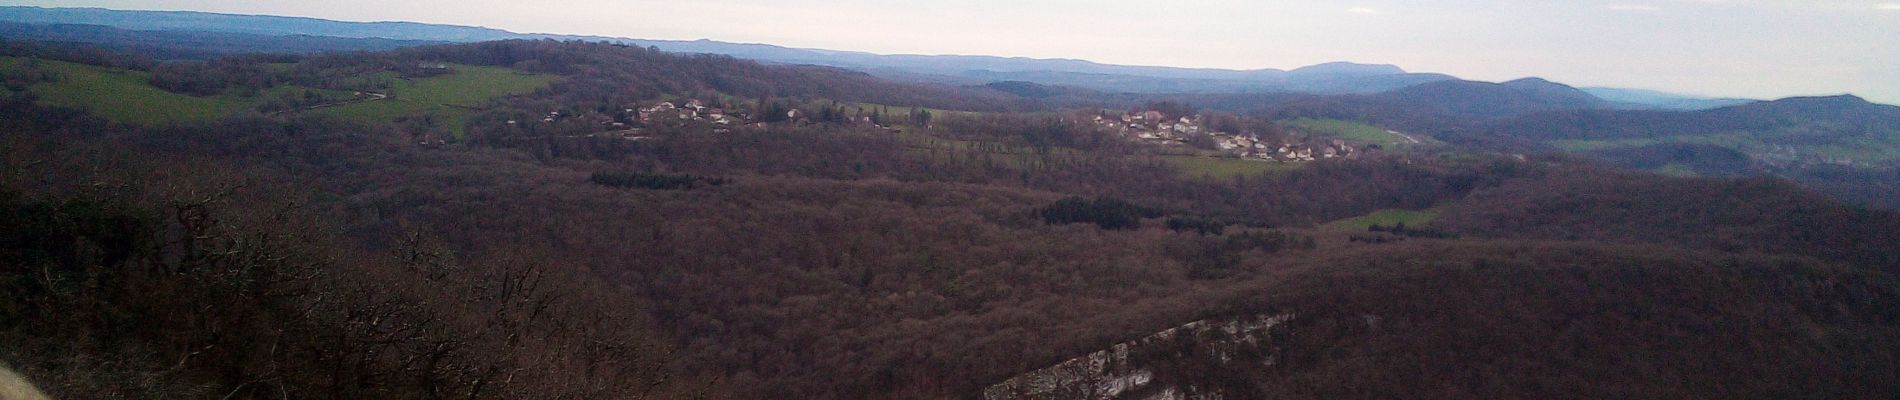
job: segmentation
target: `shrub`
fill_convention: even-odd
[[[1140,228],[1140,219],[1161,217],[1161,213],[1157,210],[1132,204],[1119,199],[1103,198],[1088,200],[1077,197],[1072,197],[1057,202],[1039,211],[1047,224],[1093,223],[1104,229],[1133,229]]]
[[[1166,224],[1168,229],[1178,232],[1192,231],[1204,235],[1222,235],[1228,224],[1210,219],[1193,217],[1174,217],[1167,220]]]

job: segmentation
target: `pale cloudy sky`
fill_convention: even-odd
[[[1851,93],[1889,104],[1900,104],[1900,0],[1349,0],[1191,0],[1157,1],[1075,0],[935,0],[920,2],[865,0],[579,0],[575,1],[475,0],[0,0],[2,4],[196,11],[303,16],[354,21],[398,20],[486,26],[520,32],[583,34],[658,39],[706,39],[882,53],[967,54],[1083,59],[1120,64],[1234,68],[1289,68],[1331,61],[1391,63],[1413,70],[1495,81],[1537,76],[1575,85],[1650,88],[1700,95],[1766,98]]]

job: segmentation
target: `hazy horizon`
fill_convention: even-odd
[[[1900,104],[1900,0],[1840,1],[1675,0],[1546,2],[1522,4],[1490,0],[1463,0],[1427,5],[1387,0],[1342,3],[1315,1],[1256,2],[1221,0],[1159,6],[1133,2],[1041,1],[969,1],[895,6],[862,0],[811,3],[721,0],[688,3],[590,0],[551,5],[484,0],[464,1],[425,0],[391,4],[353,0],[333,2],[194,0],[64,0],[60,1],[0,1],[3,5],[192,11],[308,17],[346,21],[397,21],[480,26],[517,32],[607,36],[664,40],[711,40],[883,54],[944,54],[1079,59],[1108,64],[1234,69],[1285,69],[1336,61],[1397,65],[1410,71],[1446,73],[1468,79],[1495,81],[1540,77],[1580,87],[1636,88],[1708,97],[1774,98],[1852,93],[1881,103]]]

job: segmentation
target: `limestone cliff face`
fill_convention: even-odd
[[[1222,398],[1222,392],[1210,385],[1198,384],[1191,379],[1162,379],[1157,373],[1162,364],[1224,365],[1244,362],[1270,366],[1274,361],[1269,333],[1295,316],[1284,314],[1217,320],[1197,321],[1038,370],[1019,375],[984,389],[985,400],[1070,400],[1075,399],[1098,400],[1213,400]]]
[[[0,400],[46,400],[50,399],[41,392],[25,379],[4,366],[0,363]]]

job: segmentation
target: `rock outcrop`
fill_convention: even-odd
[[[1198,364],[1221,365],[1246,362],[1259,366],[1273,364],[1270,332],[1294,317],[1290,313],[1229,319],[1196,321],[1048,367],[1019,375],[984,389],[985,400],[1120,400],[1127,399],[1182,400],[1219,399],[1224,396],[1217,388],[1180,379],[1164,379],[1157,375],[1156,364],[1164,361],[1176,366],[1185,361]]]
[[[0,400],[46,400],[50,399],[36,388],[23,377],[13,372],[2,364],[0,364]]]

